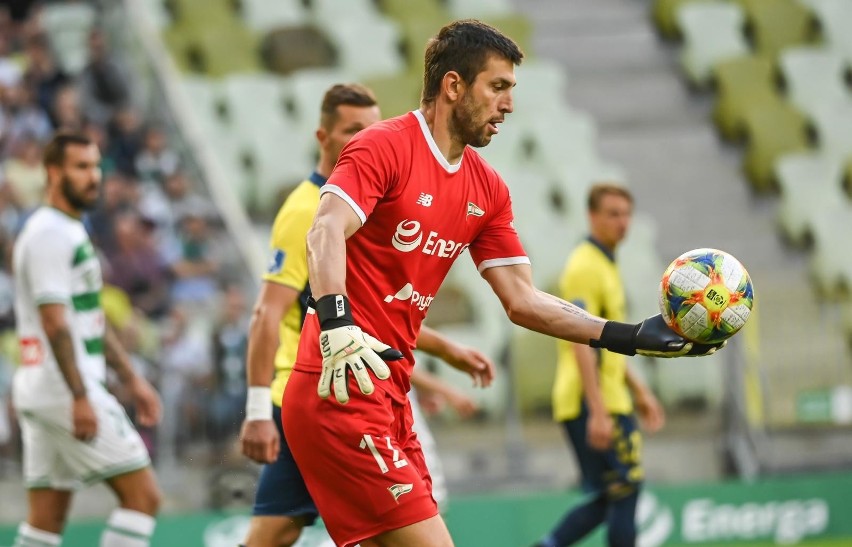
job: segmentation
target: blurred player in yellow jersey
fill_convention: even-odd
[[[587,497],[584,502],[567,513],[554,529],[536,545],[540,547],[562,547],[575,544],[601,524],[606,522],[608,543],[611,547],[633,547],[636,541],[635,512],[643,475],[640,463],[641,435],[636,424],[634,405],[647,431],[655,432],[664,425],[664,413],[656,398],[630,369],[624,355],[560,340],[557,372],[553,390],[554,418],[561,423],[575,452],[582,476],[582,485]],[[592,187],[588,197],[590,236],[571,253],[560,280],[561,296],[590,313],[615,321],[625,321],[625,293],[615,259],[615,250],[627,233],[632,215],[633,197],[625,187],[609,184],[599,184]]]
[[[249,337],[247,372],[249,388],[246,419],[241,430],[242,451],[246,456],[265,465],[259,482],[251,524],[245,547],[270,547],[289,546],[297,541],[304,527],[312,524],[319,515],[291,454],[281,430],[281,400],[295,360],[310,291],[305,240],[319,204],[320,190],[333,169],[343,148],[356,133],[381,119],[379,108],[371,90],[356,84],[339,84],[330,88],[324,96],[319,127],[315,133],[321,147],[317,169],[292,192],[281,208],[274,222],[271,238],[271,259],[254,310]],[[487,386],[492,382],[494,372],[493,364],[477,351],[454,344],[433,331],[424,328],[418,340],[418,348],[436,356],[472,376],[476,385]],[[441,398],[463,415],[471,413],[477,409],[471,400],[427,373],[418,370],[411,382],[424,393]],[[425,450],[432,441],[427,431],[417,432]],[[440,504],[442,480],[435,480],[433,495]]]

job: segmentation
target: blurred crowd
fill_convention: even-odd
[[[13,307],[14,281],[10,260],[15,237],[30,213],[41,204],[46,174],[41,162],[42,148],[55,130],[82,131],[98,143],[102,153],[102,193],[99,205],[84,220],[101,258],[105,284],[103,303],[106,316],[132,355],[135,365],[160,389],[166,418],[156,431],[143,431],[155,461],[178,457],[191,440],[207,440],[213,448],[234,438],[241,422],[245,396],[244,361],[247,327],[247,298],[227,261],[225,234],[212,202],[206,197],[173,142],[166,127],[146,117],[134,95],[134,78],[115,55],[107,34],[99,27],[96,9],[88,3],[77,3],[95,14],[94,24],[85,34],[87,57],[82,69],[70,71],[59,62],[56,43],[41,21],[46,5],[21,0],[0,2],[0,251],[0,462],[17,460],[17,431],[9,400],[11,378],[18,359]]]

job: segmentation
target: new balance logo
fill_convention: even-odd
[[[395,484],[387,488],[396,501],[403,495],[409,493],[413,490],[413,484]]]
[[[416,203],[425,207],[430,207],[433,200],[433,196],[429,194],[425,193],[421,193],[419,197],[416,202]]]
[[[467,207],[467,216],[484,217],[485,211],[472,202],[468,202]]]

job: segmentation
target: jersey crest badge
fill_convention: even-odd
[[[286,256],[286,252],[280,249],[274,249],[267,268],[267,274],[276,274],[280,273],[283,267],[285,260]]]
[[[467,216],[484,217],[485,211],[478,206],[472,202],[467,202]]]
[[[403,495],[409,493],[413,490],[413,484],[395,484],[387,488],[396,501]]]

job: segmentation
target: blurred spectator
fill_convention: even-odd
[[[11,36],[5,33],[0,30],[0,88],[9,87],[20,84],[22,77],[22,70],[20,65],[12,56],[12,51],[10,42]]]
[[[182,308],[176,305],[171,311],[166,322],[161,340],[160,372],[161,371],[159,388],[163,404],[163,415],[167,418],[161,423],[158,435],[158,451],[162,456],[171,459],[180,454],[192,426],[197,424],[202,413],[204,396],[200,388],[209,380],[210,370],[209,347],[205,340],[191,331],[187,312]]]
[[[62,71],[50,49],[46,35],[40,32],[33,35],[27,39],[25,47],[26,66],[24,74],[24,83],[34,95],[36,103],[48,114],[54,127],[58,127],[60,124],[54,112],[54,107],[56,103],[56,96],[62,88],[71,83],[70,77]]]
[[[108,136],[104,127],[92,122],[86,122],[83,130],[84,134],[90,138],[98,147],[102,151],[101,162],[101,169],[104,174],[111,174],[116,169],[114,160],[105,153],[109,148],[109,143]]]
[[[115,162],[115,168],[125,174],[135,176],[135,160],[142,147],[143,129],[139,115],[133,107],[129,106],[117,111],[111,122],[107,127],[109,144],[106,154]]]
[[[219,264],[214,255],[209,224],[205,212],[199,211],[188,211],[179,222],[179,238],[177,246],[169,255],[169,263],[175,278],[171,293],[174,302],[202,307],[209,307],[211,300],[217,293],[217,283],[216,276],[219,271]]]
[[[32,99],[32,95],[21,83],[10,87],[2,88],[0,115],[0,141],[2,145],[0,157],[7,158],[19,143],[26,138],[34,138],[42,142],[47,140],[53,131],[49,119],[46,114]]]
[[[68,84],[59,88],[55,96],[52,111],[55,128],[58,130],[81,131],[84,127],[84,120],[79,103],[79,95],[77,89],[72,84]]]
[[[135,191],[132,182],[125,176],[117,172],[113,172],[106,175],[102,184],[101,202],[96,209],[87,215],[86,222],[89,228],[89,232],[95,245],[108,255],[116,251],[115,233],[114,224],[116,216],[123,211],[133,209],[135,205]]]
[[[167,177],[173,175],[179,167],[179,156],[175,151],[169,148],[165,132],[159,126],[151,126],[145,132],[143,147],[135,161],[135,167],[137,175],[142,182],[155,182],[162,185]]]
[[[20,209],[24,211],[30,211],[40,205],[43,199],[46,175],[42,160],[42,146],[35,138],[27,136],[17,144],[16,148],[12,152],[12,156],[3,163],[3,170],[11,201]]]
[[[247,307],[245,297],[239,286],[231,285],[226,288],[223,297],[222,313],[214,330],[212,340],[213,367],[212,382],[213,395],[208,413],[210,424],[210,434],[214,452],[222,454],[221,448],[239,431],[246,402],[246,386],[245,375],[248,323]]]
[[[107,124],[119,110],[128,107],[131,101],[129,78],[122,69],[120,64],[110,57],[105,34],[102,30],[95,28],[90,31],[88,39],[89,55],[88,63],[79,74],[79,83],[84,115],[88,119],[101,124]]]
[[[177,169],[173,173],[166,176],[162,188],[157,185],[147,184],[143,189],[139,208],[147,217],[155,219],[162,228],[168,233],[164,240],[164,244],[171,245],[170,240],[178,235],[177,221],[190,212],[197,212],[206,216],[212,216],[215,212],[214,206],[205,198],[193,192],[190,178],[181,169]]]
[[[113,226],[115,247],[113,252],[107,255],[109,266],[106,278],[108,282],[125,291],[133,305],[151,318],[161,317],[167,311],[169,292],[169,272],[163,260],[156,250],[152,235],[155,227],[151,221],[143,218],[135,211],[126,211],[118,215],[114,220]]]

